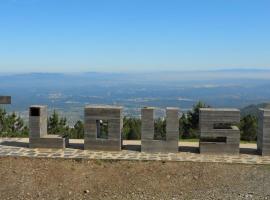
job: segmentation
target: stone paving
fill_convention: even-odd
[[[241,144],[240,154],[236,156],[237,155],[202,155],[198,153],[198,143],[180,142],[180,147],[178,153],[144,153],[140,152],[140,141],[124,141],[123,150],[115,152],[111,151],[95,151],[83,150],[83,140],[70,140],[70,147],[63,150],[61,149],[32,149],[28,148],[29,142],[28,138],[0,138],[0,157],[13,156],[17,157],[46,158],[58,158],[81,159],[91,159],[114,160],[137,160],[160,161],[174,161],[197,162],[231,163],[252,164],[270,164],[270,156],[264,156],[256,155],[256,144]]]

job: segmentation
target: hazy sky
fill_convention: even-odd
[[[0,72],[52,72],[115,71],[186,70],[195,69],[258,68],[270,68],[270,0],[264,0],[120,0],[0,0]]]

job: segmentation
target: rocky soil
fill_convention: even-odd
[[[226,164],[204,163],[166,162],[120,161],[80,160],[13,158],[5,157],[7,158],[0,158],[0,199],[91,199],[195,199],[270,199],[270,166]]]

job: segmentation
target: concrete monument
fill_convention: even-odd
[[[84,149],[93,150],[116,151],[120,151],[122,146],[122,134],[123,122],[122,107],[108,106],[85,106],[85,130]],[[107,129],[107,133],[100,133],[105,130],[103,129]],[[102,139],[101,135],[105,135]]]
[[[201,108],[199,115],[200,137],[200,141],[199,145],[200,147],[200,153],[210,153],[235,154],[239,154],[240,132],[237,126],[234,126],[240,122],[240,111],[237,109],[221,109],[205,108]]]
[[[166,111],[166,140],[154,140],[154,108],[150,107],[146,107],[141,109],[142,130],[141,143],[141,151],[144,152],[178,152],[179,130],[179,109],[177,108],[167,108]]]
[[[259,109],[258,124],[257,144],[257,148],[259,153],[264,156],[270,156],[270,109]]]
[[[11,104],[11,96],[0,96],[0,104]]]
[[[47,106],[43,106],[35,105],[30,107],[29,112],[29,127],[30,131],[29,140],[29,147],[32,148],[65,148],[68,143],[68,138],[63,138],[62,136],[47,134]]]

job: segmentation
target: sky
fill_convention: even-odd
[[[227,69],[237,68],[270,69],[270,0],[264,0],[118,0],[0,0],[0,73],[21,72],[81,72],[98,71],[107,72],[130,71],[173,71]]]

